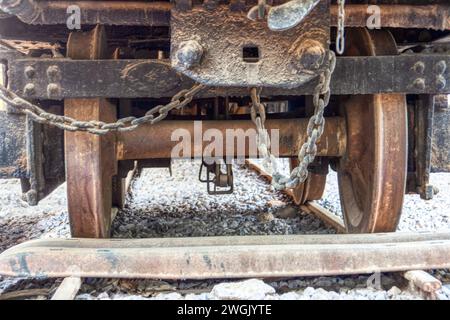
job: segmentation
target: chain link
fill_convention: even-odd
[[[128,117],[120,119],[112,124],[94,120],[88,121],[79,121],[70,117],[49,113],[38,106],[20,97],[13,92],[0,84],[0,99],[4,101],[8,106],[16,111],[26,114],[33,120],[39,123],[55,126],[66,131],[84,131],[98,135],[103,135],[113,131],[131,131],[143,124],[154,124],[166,118],[170,111],[176,109],[180,109],[190,103],[195,95],[205,87],[203,84],[196,84],[190,89],[185,89],[177,93],[167,105],[158,105],[150,110],[143,116],[138,118],[134,117]]]
[[[345,0],[337,0],[338,6],[338,24],[337,29],[336,48],[336,52],[340,55],[344,54],[345,46]]]
[[[330,100],[330,85],[331,77],[336,65],[336,57],[333,51],[328,51],[328,67],[319,76],[319,82],[315,88],[313,96],[314,114],[309,120],[307,128],[307,140],[301,147],[298,154],[299,164],[296,168],[294,168],[288,177],[283,176],[278,169],[277,159],[270,153],[270,139],[267,131],[265,127],[265,122],[266,118],[265,107],[260,101],[260,89],[252,88],[250,92],[252,101],[251,112],[251,120],[255,123],[257,131],[257,143],[258,151],[263,160],[263,166],[265,170],[272,174],[272,183],[275,189],[282,190],[289,188],[294,188],[305,181],[308,177],[308,167],[314,160],[317,154],[317,142],[323,134],[325,124],[324,111]]]

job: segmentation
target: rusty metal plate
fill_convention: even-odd
[[[10,60],[8,67],[10,89],[27,99],[55,99],[100,97],[117,98],[150,97],[171,97],[180,90],[192,87],[193,80],[175,71],[166,60],[84,60],[27,58]],[[334,95],[355,94],[400,93],[422,94],[427,93],[450,93],[450,58],[448,54],[429,55],[423,54],[407,54],[398,56],[360,57],[338,57],[335,71],[331,81],[331,91]],[[315,79],[302,86],[294,89],[270,87],[263,88],[262,96],[301,95],[312,94],[316,83]],[[248,96],[248,88],[235,86],[236,87],[211,87],[199,93],[196,97],[233,96]],[[59,70],[60,78],[55,82],[47,74],[49,69]],[[54,92],[48,90],[50,83],[58,83],[59,90]],[[445,70],[441,69],[441,75],[436,70],[439,65],[445,65]],[[32,85],[32,91],[26,91],[25,87]],[[34,72],[30,75],[26,73],[31,67]]]
[[[171,25],[171,63],[174,68],[193,79],[203,84],[218,86],[258,86],[288,88],[298,87],[315,77],[323,63],[323,50],[328,49],[329,31],[329,2],[325,0],[320,2],[300,24],[293,28],[282,32],[270,31],[265,20],[253,21],[247,18],[246,12],[238,11],[231,11],[228,6],[218,6],[213,10],[209,10],[203,7],[195,7],[191,10],[183,11],[174,8],[172,12]],[[309,50],[317,51],[321,54],[311,57]]]
[[[36,276],[49,277],[65,277],[70,276],[89,277],[180,279],[231,278],[307,276],[351,274],[443,268],[450,268],[450,233],[425,233],[419,234],[398,233],[392,234],[338,235],[251,236],[243,237],[168,238],[150,239],[47,239],[31,241],[13,247],[0,254],[0,275],[30,277]]]
[[[440,104],[436,103],[434,118],[432,146],[431,168],[432,172],[450,172],[450,125],[449,127],[450,119],[450,110],[447,98],[442,96],[442,101]]]
[[[5,107],[1,101],[0,104],[0,179],[7,178],[23,178],[28,177],[27,165],[27,161],[25,125],[25,116],[18,114],[8,114]]]

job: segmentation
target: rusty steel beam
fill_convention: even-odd
[[[191,138],[190,144],[191,158],[199,158],[210,141],[202,141],[203,133],[210,129],[216,130],[223,136],[223,144],[224,156],[257,158],[256,149],[249,147],[249,142],[256,141],[255,125],[249,120],[232,120],[228,121],[163,121],[154,125],[142,126],[133,131],[127,132],[118,132],[117,137],[117,160],[129,160],[163,158],[190,158],[189,154],[171,155],[172,149],[182,141],[176,138],[172,142],[172,134],[177,130],[184,130]],[[271,135],[273,129],[279,129],[279,157],[292,157],[297,155],[300,147],[306,139],[306,131],[308,119],[268,119],[266,123],[266,127]],[[324,133],[318,144],[318,155],[338,157],[345,152],[346,145],[345,122],[343,118],[335,117],[326,119],[326,123]],[[227,144],[237,146],[236,137],[231,135],[232,131],[240,138],[245,137],[245,143],[244,154],[238,152],[236,148],[227,148]],[[199,139],[193,139],[196,132],[200,132]]]
[[[52,25],[61,24],[65,25],[70,15],[66,12],[70,6],[79,6],[81,15],[80,20],[81,25],[122,25],[169,26],[170,22],[170,11],[173,5],[168,2],[117,1],[46,1],[24,0],[5,0],[0,2],[0,10],[12,15],[16,16],[24,23],[36,25]]]
[[[0,3],[0,10],[16,16],[22,21],[29,24],[45,25],[54,24],[66,24],[68,15],[66,11],[69,5],[78,5],[81,10],[81,24],[125,25],[130,26],[136,25],[145,26],[170,26],[170,14],[173,4],[168,2],[117,1],[52,1],[18,0],[5,0]],[[386,5],[379,5],[381,16],[381,27],[406,28],[425,28],[439,30],[450,30],[450,5],[446,4],[416,5]],[[366,27],[368,18],[372,14],[368,10],[368,5],[346,4],[346,25],[354,27]],[[331,5],[331,25],[336,26],[338,9],[336,5]]]
[[[10,89],[27,99],[54,99],[104,97],[110,98],[171,97],[183,89],[188,89],[194,84],[193,80],[175,71],[168,61],[151,59],[121,60],[80,60],[28,58],[26,59],[13,59],[8,62],[8,85]],[[335,95],[354,95],[386,93],[433,94],[450,93],[450,54],[404,54],[397,56],[362,57],[338,57],[331,81],[331,92]],[[262,89],[262,96],[312,95],[318,80],[314,79],[300,87],[288,89],[282,86],[289,84],[281,82]],[[222,96],[248,96],[248,87],[242,83],[223,87],[212,87],[205,81],[208,88],[196,95],[196,98]],[[47,75],[48,69],[58,69],[61,76],[58,83],[58,90],[48,90],[52,82]],[[26,71],[32,70],[32,75],[27,75]],[[31,86],[33,90],[25,90]]]
[[[308,276],[353,274],[424,269],[437,269],[450,267],[450,233],[422,234],[397,233],[392,234],[338,235],[251,236],[247,237],[166,238],[150,239],[47,239],[30,241],[11,248],[0,254],[0,274],[6,276],[33,277],[37,276],[54,277],[88,277],[184,279],[228,278]]]
[[[438,30],[450,30],[450,4],[434,4],[432,5],[377,5],[380,9],[380,17],[381,27],[400,28],[422,28]],[[348,27],[366,27],[369,19],[374,13],[368,10],[368,5],[360,4],[345,5],[346,16],[345,25]],[[331,25],[337,26],[338,6],[334,4],[331,8]]]

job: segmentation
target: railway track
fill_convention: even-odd
[[[149,278],[190,278],[283,277],[290,277],[335,274],[333,275],[363,273],[370,274],[376,271],[394,271],[410,281],[409,286],[426,298],[439,298],[440,282],[429,274],[416,269],[443,268],[449,267],[443,259],[449,253],[428,250],[426,246],[437,244],[446,250],[447,243],[446,234],[356,235],[343,235],[336,236],[272,236],[164,239],[143,239],[129,240],[125,239],[97,240],[78,239],[58,240],[39,240],[14,247],[2,253],[0,257],[0,269],[4,273],[9,267],[11,274],[32,277],[44,275],[50,277],[67,278],[62,283],[55,298],[69,299],[75,296],[84,277],[100,277],[109,278],[113,277],[134,279]],[[302,208],[312,212],[338,231],[344,232],[343,223],[331,213],[316,203],[306,203]],[[18,298],[43,294],[39,291],[9,293],[4,298]],[[362,259],[358,260],[355,248],[366,252],[364,257],[378,257],[379,261]],[[274,263],[281,273],[272,273],[263,274],[261,270],[270,269],[269,265]],[[266,178],[271,178],[253,162],[247,165]],[[241,269],[244,265],[242,255],[250,259],[250,269]],[[190,254],[192,269],[186,268],[185,255]],[[276,265],[277,261],[286,262],[287,258],[301,263],[297,264],[282,263]],[[257,271],[253,267],[262,261],[268,263]],[[320,250],[326,250],[328,259],[331,263],[322,263],[325,251]],[[139,251],[142,259],[137,261],[133,251]],[[110,269],[113,265],[104,262],[116,260],[116,269]],[[12,268],[11,261],[16,261],[16,269]],[[236,256],[227,255],[231,251],[235,251]],[[390,256],[384,249],[393,250]],[[410,257],[416,259],[416,263],[411,263]],[[174,273],[178,269],[183,269],[182,273]],[[356,267],[352,270],[348,270],[349,265]],[[311,254],[317,254],[317,258],[311,258]],[[27,268],[20,270],[21,263]],[[425,251],[430,252],[424,260]],[[438,264],[430,265],[432,259]],[[296,255],[302,255],[295,259],[291,258]],[[399,257],[397,248],[401,248]],[[89,263],[93,266],[89,272]],[[317,261],[315,265],[309,261]],[[375,265],[382,268],[374,269]]]

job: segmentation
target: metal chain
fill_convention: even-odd
[[[170,111],[176,109],[180,109],[190,103],[195,95],[205,87],[203,84],[196,84],[190,89],[186,89],[182,90],[175,95],[167,105],[158,105],[147,112],[144,116],[137,118],[132,116],[120,119],[113,123],[107,123],[100,121],[93,120],[89,121],[79,121],[70,117],[49,113],[38,106],[20,97],[13,92],[0,84],[0,99],[4,101],[10,107],[16,111],[26,114],[33,120],[39,123],[55,126],[66,131],[84,131],[98,135],[103,135],[113,131],[131,131],[143,124],[154,124],[166,118]]]
[[[344,54],[345,46],[345,0],[337,0],[338,6],[338,24],[337,29],[336,48],[336,52],[340,55]]]
[[[260,101],[260,89],[252,88],[251,93],[252,104],[251,109],[251,117],[257,128],[257,144],[259,153],[263,160],[263,166],[265,170],[272,174],[272,184],[276,190],[283,190],[289,188],[294,188],[305,181],[308,177],[308,167],[315,159],[317,152],[317,142],[323,134],[325,124],[324,111],[330,100],[330,84],[331,76],[334,71],[336,63],[336,57],[333,51],[329,51],[329,56],[328,67],[319,76],[319,82],[315,88],[313,98],[314,114],[309,120],[307,128],[307,139],[300,149],[298,155],[299,163],[298,167],[294,168],[288,177],[283,176],[278,169],[277,159],[270,153],[270,139],[267,131],[265,128],[265,122],[266,118],[265,107]]]

